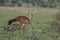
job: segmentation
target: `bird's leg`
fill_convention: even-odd
[[[23,37],[23,25],[21,25],[20,32],[21,37]]]
[[[25,33],[25,24],[24,24],[20,26],[20,36],[23,37]]]

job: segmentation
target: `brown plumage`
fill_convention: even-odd
[[[19,22],[21,26],[22,25],[25,24],[30,23],[30,21],[28,17],[24,16],[17,16],[16,18],[12,19],[11,18],[8,22],[8,25],[10,25],[14,22]]]

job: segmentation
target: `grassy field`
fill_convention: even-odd
[[[56,38],[56,35],[59,35],[59,33],[57,33],[58,32],[52,31],[53,30],[49,31],[50,29],[46,29],[46,28],[50,27],[50,24],[51,22],[54,21],[54,16],[56,14],[56,12],[58,12],[58,9],[55,8],[55,9],[54,8],[40,8],[40,7],[31,7],[31,8],[27,8],[27,7],[0,7],[0,24],[1,26],[7,25],[7,23],[9,19],[16,17],[16,16],[26,15],[27,13],[30,13],[33,12],[34,14],[33,14],[33,25],[32,26],[34,27],[34,30],[37,30],[37,32],[36,32],[36,36],[38,36],[39,37],[39,40],[60,40],[60,37]],[[5,38],[0,40],[4,40]],[[13,40],[17,40],[17,39],[13,39]],[[0,32],[3,32],[0,30]],[[37,23],[39,23],[38,25]],[[30,27],[30,26],[27,26]],[[0,37],[1,38],[1,36]],[[6,39],[6,40],[8,40]],[[30,30],[31,30],[31,29]],[[49,31],[49,32],[48,31]],[[17,37],[16,38],[17,38]]]

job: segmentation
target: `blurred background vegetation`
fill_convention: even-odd
[[[60,6],[60,0],[0,0],[0,40],[9,40],[7,39],[11,40],[60,40],[60,8],[59,10]],[[17,31],[12,33],[11,31],[11,35],[14,37],[11,37],[11,39],[9,39],[10,34],[9,36],[5,31],[7,31],[1,28],[7,25],[8,20],[14,18],[14,17],[23,15],[27,16],[28,13],[32,13],[33,15],[32,21],[33,25],[27,25],[26,27],[26,31],[25,29],[26,33],[25,32],[26,36],[22,38],[20,38],[20,33],[19,35],[20,29],[19,31],[15,30]],[[33,32],[34,30],[34,34]],[[15,36],[16,34],[16,38]],[[33,28],[32,29],[32,27],[33,27]],[[13,35],[13,34],[14,34],[15,35]],[[8,37],[7,38],[7,36],[8,36]]]
[[[33,6],[44,7],[48,7],[52,8],[56,7],[60,7],[60,0],[0,0],[0,6],[13,6],[11,7],[15,6],[19,7],[24,6],[29,6],[27,7]]]

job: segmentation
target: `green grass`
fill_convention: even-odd
[[[45,29],[45,28],[50,27],[50,24],[49,23],[51,23],[54,20],[54,16],[56,12],[59,11],[57,9],[51,9],[51,8],[40,8],[40,7],[37,8],[37,7],[27,8],[27,7],[21,7],[19,8],[19,7],[0,7],[0,24],[1,26],[7,25],[7,23],[9,19],[16,17],[16,16],[26,15],[26,13],[31,13],[31,12],[35,12],[35,14],[33,15],[33,25],[32,25],[34,27],[34,30],[37,30],[37,32],[36,32],[36,36],[38,36],[39,37],[39,40],[59,40],[58,38],[55,38],[56,35],[58,35],[58,33],[54,31],[50,31],[50,32],[48,32],[49,29]],[[31,32],[33,30],[30,28],[31,25],[28,26],[29,32]],[[1,36],[0,36],[1,40],[5,40],[1,38]],[[2,32],[2,29],[0,30],[0,32]],[[37,23],[39,23],[38,25]],[[6,38],[5,39],[7,40]],[[29,28],[30,28],[30,29]],[[4,32],[4,31],[3,31]],[[17,38],[17,37],[16,37]],[[13,40],[14,40],[14,39]],[[17,40],[17,39],[16,39]]]

